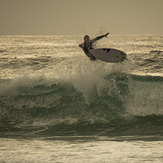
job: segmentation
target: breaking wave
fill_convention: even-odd
[[[0,87],[1,90],[0,95],[0,125],[1,131],[21,131],[30,133],[37,131],[37,134],[58,135],[88,135],[92,134],[105,135],[112,135],[121,134],[125,135],[138,134],[162,134],[161,130],[163,119],[163,108],[162,110],[163,102],[161,98],[163,95],[163,84],[162,86],[163,77],[157,76],[145,76],[135,75],[124,73],[114,72],[103,76],[99,79],[92,78],[84,78],[72,79],[71,82],[67,80],[60,80],[57,78],[49,79],[45,77],[32,78],[27,76],[11,80],[0,80]]]

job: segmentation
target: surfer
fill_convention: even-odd
[[[110,34],[109,33],[105,33],[107,34],[102,35],[90,40],[90,37],[87,35],[84,36],[84,43],[79,44],[79,47],[81,47],[86,55],[88,56],[90,60],[94,61],[97,59],[91,54],[90,50],[95,49],[93,47],[93,43],[94,43],[98,40],[103,39],[101,38],[106,37]]]

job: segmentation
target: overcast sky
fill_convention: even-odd
[[[0,0],[0,34],[3,35],[9,34],[8,35],[14,34],[16,35],[27,34],[31,35],[36,34],[41,35],[46,34],[50,35],[61,34],[88,34],[109,32],[114,35],[139,34],[163,34],[163,0]]]

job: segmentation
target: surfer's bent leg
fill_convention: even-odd
[[[96,56],[95,58],[90,52],[89,57],[89,58],[91,61],[95,61],[96,60]]]

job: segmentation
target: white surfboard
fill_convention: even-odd
[[[127,56],[126,53],[125,53],[122,51],[114,49],[108,48],[101,48],[97,49],[94,49],[90,51],[93,56],[100,60],[113,63],[121,62],[125,60]]]

